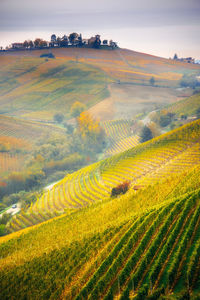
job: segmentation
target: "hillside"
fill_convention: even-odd
[[[192,95],[195,90],[186,87],[180,88],[180,78],[193,80],[200,72],[200,66],[162,58],[124,49],[104,50],[69,48],[51,49],[55,58],[40,58],[46,50],[0,52],[0,195],[3,209],[16,202],[22,209],[18,213],[0,224],[0,235],[8,233],[0,238],[0,299],[76,299],[139,300],[154,299],[167,300],[200,299],[200,119],[196,118],[199,105],[199,94]],[[155,138],[140,144],[141,129],[150,122],[152,116]],[[85,111],[76,121],[70,107],[79,100]],[[127,192],[117,196],[112,192],[122,184],[129,187]],[[160,120],[168,118],[172,119],[162,128]],[[61,121],[55,118],[56,114],[61,116]],[[149,81],[153,76],[155,83]],[[159,136],[160,132],[168,132]]]
[[[182,100],[169,106],[168,110],[173,113],[175,113],[180,116],[182,115],[182,114],[187,116],[188,117],[192,116],[196,116],[196,112],[200,107],[200,93],[199,93],[187,98]]]
[[[24,170],[24,164],[26,160],[35,147],[37,141],[42,138],[44,139],[55,134],[64,135],[64,130],[55,125],[41,123],[37,122],[21,120],[16,118],[0,115],[0,170],[1,182],[4,177],[12,172],[18,172]]]
[[[197,146],[199,139],[200,122],[198,121],[121,154],[108,159],[100,164],[104,173],[121,165],[125,166],[125,161],[129,161],[128,167],[135,168],[141,156],[146,157],[145,164],[150,163],[149,168],[153,168],[155,161],[154,157],[162,161],[168,153],[164,169],[167,170],[168,164],[173,163],[177,168],[175,174],[165,173],[163,180],[159,180],[159,168],[157,180],[136,192],[132,188],[124,195],[114,198],[107,198],[89,206],[53,219],[41,224],[17,232],[1,238],[0,254],[2,259],[0,269],[1,299],[20,299],[24,298],[33,299],[158,299],[162,293],[162,299],[186,299],[188,291],[195,300],[200,296],[199,283],[200,207],[200,170],[199,159],[194,158],[199,155],[199,145],[196,149],[196,155],[185,156],[192,144]],[[177,147],[179,155],[174,152]],[[168,159],[171,154],[173,159]],[[127,171],[126,176],[131,174]]]
[[[76,172],[69,174],[62,180],[57,183],[49,190],[43,193],[36,203],[31,206],[28,211],[18,215],[13,218],[9,226],[9,231],[15,231],[25,227],[33,225],[41,222],[67,210],[68,213],[79,208],[101,201],[110,197],[112,188],[126,180],[130,180],[132,188],[136,185],[146,186],[163,180],[172,175],[177,175],[183,172],[187,172],[196,166],[200,164],[200,153],[199,148],[200,142],[199,138],[200,134],[200,121],[198,120],[189,124],[126,151],[81,169]]]
[[[157,107],[161,107],[167,103],[172,103],[183,97],[191,94],[190,90],[180,91],[176,89],[179,85],[180,80],[184,74],[199,74],[200,69],[199,65],[178,62],[123,49],[117,50],[101,50],[89,49],[70,48],[66,49],[53,49],[52,51],[56,58],[52,59],[39,58],[47,50],[22,51],[7,53],[0,53],[0,59],[1,67],[0,112],[4,114],[16,116],[26,119],[51,121],[56,112],[62,112],[66,117],[70,119],[70,107],[77,100],[84,103],[94,116],[99,117],[102,121],[127,117],[131,118],[142,111],[151,111]],[[151,77],[155,77],[155,86],[151,86],[149,82]],[[133,100],[136,105],[132,106]],[[143,88],[141,91],[141,84]]]

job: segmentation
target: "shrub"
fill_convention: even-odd
[[[46,57],[51,58],[55,58],[54,54],[52,53],[45,53],[40,55],[41,58]]]
[[[112,189],[111,194],[112,197],[114,197],[121,194],[125,194],[129,189],[130,185],[130,182],[128,181],[124,181],[124,182],[120,184],[116,187]]]
[[[58,123],[62,123],[64,119],[64,115],[60,113],[58,113],[54,115],[54,121]]]

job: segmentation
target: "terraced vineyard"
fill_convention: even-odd
[[[135,146],[139,143],[139,138],[137,135],[133,135],[133,127],[134,121],[130,120],[127,120],[122,119],[118,120],[108,121],[101,122],[101,125],[105,132],[108,139],[109,146],[106,150],[105,153],[105,157],[113,155],[122,152],[131,148]]]
[[[66,176],[65,178],[54,185],[52,189],[44,193],[30,209],[24,213],[23,218],[20,214],[13,218],[9,226],[10,231],[18,230],[32,224],[38,223],[60,213],[66,210],[70,211],[76,209],[101,201],[110,197],[112,188],[126,180],[130,180],[132,188],[138,184],[142,187],[164,180],[172,175],[176,176],[184,172],[189,172],[191,169],[200,164],[200,142],[199,138],[200,134],[200,121],[198,120],[143,144],[141,144],[129,150],[87,167],[83,168],[78,171]],[[24,222],[25,217],[29,222]]]
[[[177,299],[179,293],[189,293],[198,298],[199,292],[199,276],[200,216],[200,195],[199,184],[200,166],[186,175],[179,175],[179,179],[172,178],[170,184],[168,180],[159,184],[155,184],[135,193],[131,192],[116,199],[101,202],[68,215],[62,216],[37,226],[0,238],[0,254],[2,258],[0,269],[0,279],[1,284],[0,295],[2,299],[20,299],[24,298],[37,299],[133,299],[158,299],[161,294],[170,295],[171,299]],[[184,189],[179,188],[184,185]],[[147,202],[151,206],[146,206]],[[139,204],[138,209],[135,204]]]
[[[0,139],[3,137],[13,137],[17,139],[24,139],[21,141],[22,140],[18,141],[23,145],[23,140],[27,140],[29,143],[35,139],[37,139],[41,137],[45,132],[49,132],[53,131],[58,132],[62,131],[60,128],[53,125],[40,123],[39,122],[27,121],[14,118],[1,115],[0,116]],[[16,144],[16,141],[13,142]]]

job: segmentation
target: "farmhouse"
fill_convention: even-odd
[[[24,48],[23,43],[12,43],[12,49],[20,49]]]

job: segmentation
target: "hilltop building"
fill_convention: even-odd
[[[195,59],[191,57],[182,58],[178,58],[177,54],[175,54],[173,58],[173,60],[180,61],[180,62],[193,63],[194,64],[195,63]]]
[[[78,34],[74,32],[68,35],[64,34],[62,38],[53,33],[51,36],[50,41],[46,41],[40,38],[36,38],[35,41],[27,40],[22,43],[13,43],[6,49],[9,50],[13,50],[17,49],[22,50],[26,50],[24,49],[30,50],[47,48],[58,47],[81,47],[92,48],[101,49],[99,48],[108,49],[113,49],[118,48],[117,43],[112,41],[111,39],[108,43],[108,40],[103,40],[103,44],[100,38],[101,36],[97,34],[88,39],[83,38],[81,33],[79,34]]]
[[[23,43],[12,43],[12,49],[23,49],[24,47]]]

